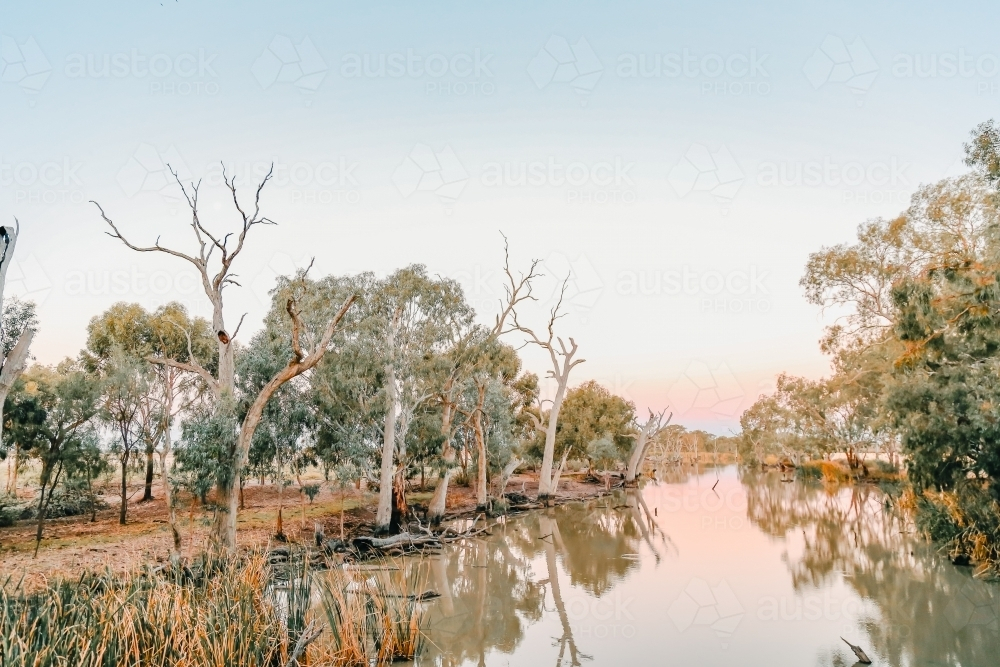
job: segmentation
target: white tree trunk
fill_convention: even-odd
[[[34,333],[32,329],[25,329],[8,356],[2,360],[2,370],[0,370],[0,436],[2,436],[3,412],[4,403],[14,383],[23,371],[27,363],[28,357],[28,352]],[[3,310],[3,297],[7,271],[12,261],[19,229],[3,225],[2,230],[4,238],[3,246],[0,250],[0,316]]]
[[[176,515],[176,510],[174,506],[169,470],[167,461],[172,452],[171,428],[173,399],[173,387],[171,381],[166,388],[165,401],[165,421],[163,441],[163,445],[159,453],[160,466],[165,499],[168,511],[168,522],[172,536],[172,559],[179,559],[181,548],[181,537],[177,526]],[[164,372],[172,375],[175,370],[165,367]]]
[[[558,468],[553,476],[550,495],[553,496],[557,493],[559,483],[567,461],[570,450],[567,448],[564,452]]]
[[[651,416],[650,419],[643,427],[636,439],[628,463],[626,474],[626,482],[631,482],[635,481],[640,465],[643,461],[653,420]]]
[[[387,401],[385,418],[383,430],[383,448],[381,460],[379,500],[376,517],[376,529],[387,529],[391,521],[394,468],[395,434],[397,403],[397,392],[395,375],[392,363],[386,365],[386,395]]]
[[[487,450],[482,420],[482,415],[485,402],[486,384],[477,382],[478,396],[478,401],[473,421],[477,448],[478,463],[477,486],[477,505],[481,507],[486,505],[488,498],[487,481],[488,465]]]
[[[568,372],[557,377],[558,387],[548,416],[544,452],[539,478],[539,484],[538,495],[540,499],[555,494],[553,483],[553,465],[555,441],[558,422],[558,417],[562,403],[565,397],[568,380]]]
[[[0,372],[0,437],[2,437],[3,409],[5,401],[16,380],[24,370],[27,364],[29,348],[35,332],[31,329],[25,329],[8,356],[3,362],[3,366]]]
[[[645,457],[648,446],[663,430],[671,422],[672,414],[664,423],[663,418],[665,411],[656,414],[650,410],[647,422],[641,426],[640,431],[637,437],[628,462],[625,481],[630,484],[635,481]]]
[[[444,515],[446,510],[446,501],[450,479],[454,473],[453,467],[448,467],[444,471],[440,478],[436,488],[429,503],[427,516],[428,520],[435,524],[440,522]],[[452,455],[452,460],[449,464],[455,459]]]
[[[524,461],[515,455],[507,464],[503,469],[499,478],[496,492],[498,497],[502,497],[504,493],[510,478],[513,474],[524,462]]]

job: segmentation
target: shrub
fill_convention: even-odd
[[[796,477],[803,480],[815,481],[819,481],[823,479],[822,461],[806,461],[796,467]]]

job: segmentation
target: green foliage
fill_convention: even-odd
[[[759,460],[771,452],[814,455],[844,449],[855,469],[868,470],[871,478],[892,483],[899,472],[891,465],[876,460],[868,469],[850,455],[854,449],[892,453],[899,447],[906,458],[908,480],[915,492],[918,525],[925,534],[948,545],[953,556],[969,557],[985,566],[1000,567],[1000,533],[997,516],[1000,499],[1000,229],[1000,131],[991,120],[976,128],[966,148],[966,160],[975,173],[920,187],[907,210],[893,220],[868,221],[859,227],[857,243],[824,248],[811,256],[801,283],[810,302],[847,313],[826,331],[822,349],[833,355],[834,374],[818,381],[780,376],[776,393],[762,398],[744,414],[741,453],[746,461]],[[816,469],[800,468],[801,475],[816,477]],[[828,479],[830,471],[824,462],[821,474]]]
[[[618,457],[626,457],[634,442],[630,436],[636,432],[632,423],[635,417],[635,405],[614,394],[592,379],[568,390],[560,411],[556,437],[556,458],[560,457],[567,448],[571,451],[571,456],[586,456],[591,443],[602,438],[609,439],[618,452]],[[544,445],[544,437],[536,433],[527,451],[529,456],[540,459]]]
[[[232,463],[238,432],[238,423],[234,411],[224,403],[214,409],[203,407],[182,424],[181,440],[175,451],[175,475],[172,483],[179,489],[183,489],[204,500],[208,492],[217,485],[228,486],[233,482],[234,469]]]
[[[321,484],[306,484],[302,486],[301,490],[308,498],[311,505],[319,493],[321,489]]]
[[[586,450],[586,455],[593,465],[599,468],[608,469],[612,468],[619,463],[623,461],[622,453],[610,436],[605,435],[590,442]]]
[[[36,304],[32,301],[23,301],[14,296],[4,298],[2,318],[0,318],[0,351],[2,355],[0,359],[5,359],[12,350],[25,329],[38,329],[38,320],[36,312]]]

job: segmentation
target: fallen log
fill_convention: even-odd
[[[872,664],[871,660],[866,654],[860,646],[854,645],[852,644],[842,637],[841,638],[851,649],[854,653],[858,659],[858,661],[864,664]]]
[[[376,549],[385,550],[396,548],[407,548],[422,547],[432,545],[440,545],[441,541],[437,536],[426,534],[415,534],[404,532],[385,538],[379,538],[368,536],[355,537],[351,542],[355,547],[364,550]]]

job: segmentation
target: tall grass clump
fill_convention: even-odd
[[[424,606],[414,585],[415,581],[402,575],[396,567],[380,570],[347,571],[336,569],[315,577],[321,607],[331,632],[317,642],[316,653],[338,665],[352,665],[384,664],[398,660],[412,660],[419,651],[421,635],[419,628]]]
[[[26,594],[17,586],[5,586],[0,595],[0,665],[37,667],[71,665],[84,667],[243,665],[251,667],[276,665],[286,641],[273,605],[265,596],[268,569],[263,556],[257,555],[237,561],[207,563],[203,573],[195,577],[190,570],[170,572],[138,571],[122,577],[108,573],[82,576],[79,580],[55,583],[42,590]]]
[[[0,592],[0,667],[284,667],[290,664],[335,666],[385,664],[398,659],[413,659],[418,648],[420,603],[405,592],[405,586],[377,577],[358,586],[342,570],[330,575],[302,570],[282,585],[276,585],[265,555],[255,554],[225,561],[204,561],[200,568],[166,571],[142,570],[121,577],[108,573],[83,576],[77,580],[54,583],[39,591],[26,592],[9,580]]]

